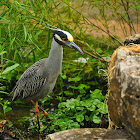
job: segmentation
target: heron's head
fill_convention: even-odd
[[[73,42],[73,38],[71,34],[69,32],[62,30],[56,30],[53,36],[56,42],[61,45],[66,46],[73,48],[81,53],[83,53],[83,51]]]

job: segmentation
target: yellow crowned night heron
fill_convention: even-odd
[[[30,67],[26,70],[17,82],[13,90],[14,94],[13,95],[12,101],[23,99],[36,101],[35,114],[36,112],[37,120],[38,123],[38,115],[39,111],[38,106],[38,100],[47,96],[53,89],[55,85],[57,78],[60,73],[62,66],[63,53],[63,49],[62,46],[67,46],[73,48],[81,53],[83,53],[81,49],[73,42],[73,38],[71,34],[69,32],[58,29],[54,29],[56,30],[53,35],[51,46],[51,49],[48,58],[44,58],[40,60],[35,63]]]

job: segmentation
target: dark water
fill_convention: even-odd
[[[13,103],[9,106],[12,107],[12,110],[8,112],[7,112],[5,116],[1,116],[0,114],[0,119],[3,120],[4,120],[4,119],[8,121],[8,122],[13,124],[11,132],[13,132],[18,137],[22,139],[28,139],[26,140],[31,139],[37,139],[38,135],[38,133],[33,133],[31,129],[30,131],[28,128],[33,126],[36,125],[36,121],[35,110],[34,105],[33,105],[29,102],[25,101],[27,102],[23,102],[19,101],[21,102]],[[30,117],[32,118],[27,121],[22,121],[24,120],[26,116]],[[0,112],[3,112],[2,109],[3,108],[0,108]],[[42,113],[41,111],[40,114]]]
[[[11,132],[15,134],[16,134],[17,137],[22,139],[23,140],[34,140],[38,139],[38,129],[35,112],[35,106],[28,101],[24,100],[20,100],[22,101],[17,101],[10,103],[12,104],[7,105],[12,108],[12,110],[6,113],[5,116],[0,115],[0,120],[5,120],[14,125],[11,128]],[[58,101],[54,100],[56,99],[54,97],[51,101],[46,103],[46,102],[42,104],[40,103],[44,100],[39,100],[38,106],[39,105],[41,107],[43,106],[44,109],[49,109],[49,113],[53,112],[55,108],[57,108]],[[12,100],[8,98],[10,97],[2,97],[4,96],[0,97],[3,98],[5,100],[9,100],[9,102]],[[3,112],[2,106],[0,104],[0,112]],[[31,127],[36,127],[34,132],[32,129],[28,129]],[[43,112],[39,112],[41,118],[43,116]],[[27,119],[28,117],[27,121],[24,121],[26,117]],[[43,125],[40,121],[40,125],[43,126]],[[45,118],[46,120],[45,116],[43,120],[46,121]],[[45,133],[44,135],[46,135]],[[46,104],[48,105],[45,105]],[[43,139],[43,136],[42,137]]]

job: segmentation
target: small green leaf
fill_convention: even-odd
[[[55,128],[55,125],[51,125],[49,129],[52,130],[56,129]]]
[[[76,110],[81,110],[82,112],[85,108],[82,106],[78,106],[77,105]]]
[[[55,125],[59,125],[60,119],[56,120],[53,122]]]
[[[80,88],[78,89],[84,89],[82,88],[88,89],[91,87],[84,84],[80,84],[78,87]]]
[[[64,94],[68,96],[73,96],[75,94],[69,91],[64,91]]]
[[[68,108],[75,109],[75,106],[79,106],[79,100],[75,99],[72,98],[72,99],[66,101],[66,105]]]
[[[27,30],[25,26],[23,24],[24,32],[24,36],[26,42],[27,36]]]
[[[103,106],[103,102],[101,102],[97,104],[98,109],[99,108],[102,108]]]
[[[40,129],[40,132],[45,131],[43,130],[47,129],[48,126],[47,125],[43,127]]]
[[[98,53],[102,53],[103,52],[101,48],[97,48],[96,51]]]
[[[66,103],[64,102],[60,103],[59,102],[58,108],[60,108],[60,109],[65,107],[66,105]]]
[[[105,114],[108,112],[107,109],[107,108],[106,104],[101,102],[102,104],[97,105],[98,109],[99,112]]]
[[[83,78],[78,76],[73,78],[68,78],[68,82],[73,82],[71,81],[77,82],[81,80]]]
[[[0,93],[4,94],[8,94],[6,95],[10,94],[4,91],[0,91]]]
[[[2,73],[2,74],[6,74],[11,71],[15,69],[15,68],[19,66],[19,64],[17,63],[13,65],[6,68]]]
[[[0,55],[2,55],[8,52],[6,51],[2,51],[1,53],[0,51]]]
[[[18,122],[25,122],[29,120],[31,118],[27,116],[24,116],[24,118],[18,120]]]
[[[84,100],[80,102],[81,106],[83,106],[87,107],[87,108],[92,106],[92,102],[89,100]]]
[[[60,77],[61,75],[62,79],[66,79],[67,77],[65,74],[64,76],[61,72]]]
[[[89,121],[89,117],[86,115],[85,116],[85,120],[88,121]]]
[[[94,99],[92,103],[95,105],[100,104],[102,102],[98,99]]]
[[[97,108],[95,107],[97,106],[93,105],[87,109],[90,111],[93,111]]]
[[[4,111],[4,113],[6,113],[12,110],[12,108],[11,107],[7,107]]]
[[[9,128],[10,128],[14,125],[12,123],[9,123]]]
[[[69,123],[68,129],[79,128],[80,128],[80,124],[79,126],[78,122],[71,122],[73,123]]]
[[[93,99],[99,99],[101,101],[105,99],[107,97],[102,95],[102,91],[98,89],[96,89],[93,91],[90,90],[90,94],[91,92],[90,97]]]
[[[83,114],[78,114],[76,115],[76,119],[78,122],[82,122],[84,119],[84,118]]]
[[[79,91],[82,95],[82,93],[86,93],[85,89],[89,89],[91,87],[84,84],[81,84],[77,87]]]
[[[69,88],[76,89],[78,89],[78,87],[74,86],[69,86]]]
[[[94,115],[93,118],[93,122],[97,124],[99,124],[101,120],[100,117]]]
[[[16,38],[15,36],[11,41],[10,44],[10,48],[12,46]]]

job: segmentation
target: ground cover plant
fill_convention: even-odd
[[[38,0],[28,0],[24,1],[20,0],[3,0],[0,4],[1,9],[0,10],[0,120],[6,119],[10,121],[10,127],[21,137],[32,137],[37,130],[36,120],[34,117],[34,113],[23,116],[15,121],[9,117],[14,111],[15,106],[21,110],[27,106],[29,106],[28,110],[31,111],[33,106],[23,101],[18,101],[14,103],[11,103],[11,99],[12,95],[10,94],[16,82],[27,68],[40,59],[48,56],[51,45],[51,40],[53,31],[45,28],[45,22],[70,32],[73,36],[75,40],[74,41],[84,50],[84,56],[68,48],[64,47],[64,56],[62,72],[58,78],[55,88],[49,96],[39,101],[49,113],[49,118],[41,121],[41,132],[44,136],[51,133],[73,128],[96,127],[102,127],[107,128],[108,123],[106,99],[107,93],[107,68],[111,54],[119,45],[123,45],[123,41],[125,37],[139,32],[139,23],[140,3],[136,0],[130,0],[126,1],[122,0],[117,1],[115,0],[110,1],[106,0],[81,1],[79,0],[75,1],[61,0],[60,1],[54,0]],[[24,129],[27,127],[28,125],[28,129]]]

